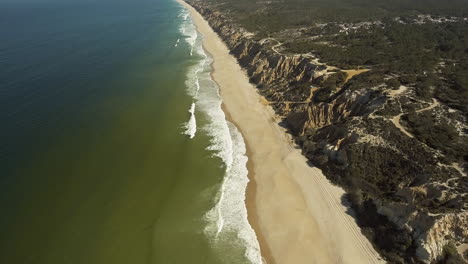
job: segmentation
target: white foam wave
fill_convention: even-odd
[[[212,58],[207,55],[203,49],[201,40],[186,10],[181,13],[184,21],[181,25],[180,30],[186,42],[190,47],[190,55],[198,61],[188,69],[186,82],[187,92],[195,99],[189,111],[191,115],[190,119],[186,124],[186,134],[195,136],[197,126],[194,114],[195,108],[207,117],[208,122],[202,126],[202,130],[211,137],[208,149],[223,161],[225,169],[225,174],[218,192],[216,204],[205,216],[207,223],[205,233],[211,240],[214,247],[222,247],[236,243],[238,247],[245,248],[245,256],[251,263],[258,264],[262,263],[259,245],[254,231],[248,222],[245,201],[245,191],[249,181],[248,177],[246,149],[243,137],[236,127],[227,121],[221,106],[222,102],[217,85],[210,77]]]
[[[191,108],[188,112],[194,111],[196,103],[197,96],[200,89],[200,85],[199,76],[205,67],[206,63],[206,54],[204,53],[202,48],[195,47],[198,36],[197,32],[194,25],[188,17],[188,12],[182,15],[184,21],[181,25],[180,32],[183,36],[185,41],[190,45],[190,56],[194,56],[194,51],[197,56],[197,60],[196,64],[190,67],[187,76],[186,83],[187,91],[195,100],[192,104]],[[192,113],[190,118],[188,122],[184,124],[185,129],[184,134],[188,134],[190,138],[194,138],[196,133],[197,127],[194,113]],[[180,38],[176,41],[176,46],[180,42]]]
[[[200,76],[206,64],[207,59],[205,58],[197,62],[196,64],[189,68],[189,70],[187,74],[187,78],[185,82],[187,89],[188,94],[193,97],[195,101],[193,102],[189,111],[191,114],[189,121],[184,125],[185,129],[184,134],[188,135],[191,139],[195,137],[196,132],[197,128],[195,117],[195,108],[198,95],[200,88]]]
[[[194,47],[197,40],[198,35],[195,26],[189,17],[189,13],[187,11],[182,17],[183,21],[179,29],[180,33],[184,36],[185,41],[190,45],[190,56],[193,56]]]
[[[205,102],[200,104],[200,108],[204,108],[211,104],[209,112],[212,123],[203,128],[212,138],[209,149],[215,151],[215,155],[221,158],[225,164],[226,168],[224,178],[219,190],[217,203],[205,216],[208,222],[205,232],[215,243],[228,240],[233,244],[232,234],[236,234],[246,251],[245,256],[253,263],[258,264],[262,263],[259,245],[254,231],[249,224],[247,217],[247,211],[245,203],[246,188],[249,181],[248,177],[246,149],[242,135],[235,126],[227,121],[222,111],[220,100],[216,103],[210,99]]]
[[[206,78],[206,69],[210,62],[206,54],[201,46],[196,46],[195,49],[198,58],[199,58],[196,64],[190,67],[187,74],[187,78],[185,83],[187,88],[187,92],[196,99],[200,90],[200,79]]]
[[[200,61],[195,65],[190,68],[187,74],[187,79],[185,83],[187,88],[187,92],[196,100],[200,89],[200,79],[199,75],[204,68],[206,60],[206,58]],[[188,122],[184,124],[185,129],[184,134],[189,135],[190,139],[194,138],[197,130],[195,115],[195,110],[196,104],[194,100],[189,111],[191,114],[190,118]]]
[[[189,12],[187,11],[186,11],[182,13],[183,20],[187,20],[189,16]]]
[[[184,134],[188,135],[190,139],[192,139],[194,138],[197,131],[197,127],[195,113],[195,103],[193,102],[188,112],[190,113],[190,117],[189,121],[185,124],[185,130]]]

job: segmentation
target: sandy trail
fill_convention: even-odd
[[[337,263],[383,263],[369,242],[361,233],[353,218],[346,213],[347,208],[340,203],[345,191],[329,183],[319,169],[308,166],[305,157],[293,146],[289,137],[281,127],[271,107],[265,105],[254,87],[248,81],[247,77],[238,64],[235,58],[230,55],[228,49],[204,19],[191,7],[185,3],[181,2],[190,12],[198,31],[202,34],[204,48],[214,57],[212,78],[218,83],[224,103],[224,109],[232,122],[239,128],[245,138],[249,153],[249,176],[251,180],[248,187],[247,202],[249,221],[255,230],[261,246],[262,254],[268,264]]]
[[[414,136],[409,132],[401,125],[400,120],[402,115],[407,114],[405,113],[400,113],[399,115],[395,116],[391,119],[390,119],[393,124],[402,132],[406,135],[411,138],[414,138]]]
[[[400,122],[401,116],[408,113],[400,113],[399,115],[395,116],[391,119],[390,119],[392,123],[406,135],[411,138],[414,138],[414,135],[412,134],[403,127]],[[437,100],[433,98],[433,103],[427,107],[417,110],[416,109],[416,113],[419,113],[425,111],[431,110],[438,106],[440,104]],[[394,96],[398,94],[396,94],[391,95]],[[406,90],[405,88],[403,91]]]
[[[276,39],[272,38],[268,37],[270,38],[265,38],[259,41],[259,43],[263,45],[265,42],[270,41],[272,40],[276,42],[276,44],[270,48],[274,51],[274,52],[280,55],[282,54],[275,49],[283,44],[283,43],[280,42]]]
[[[370,69],[354,69],[350,70],[341,70],[347,74],[346,78],[344,82],[345,84],[351,79],[355,76],[356,76],[362,73],[370,71]]]
[[[438,106],[440,104],[439,101],[438,102],[435,98],[431,99],[433,100],[433,102],[430,106],[420,109],[416,111],[417,113],[425,111],[431,110]]]

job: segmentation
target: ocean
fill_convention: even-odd
[[[0,0],[0,139],[0,196],[1,214],[0,263],[44,264],[195,263],[261,263],[258,240],[247,220],[245,189],[248,182],[244,140],[235,126],[227,121],[222,109],[219,88],[210,76],[212,59],[202,48],[202,37],[196,31],[187,11],[174,0],[101,0],[73,1],[27,0],[7,2]]]

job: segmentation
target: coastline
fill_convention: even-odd
[[[262,256],[267,263],[378,263],[383,262],[362,233],[352,217],[346,213],[347,208],[341,204],[341,198],[344,193],[342,189],[332,185],[319,170],[308,165],[305,158],[293,144],[283,128],[278,125],[278,120],[272,108],[261,103],[261,97],[254,86],[250,84],[246,75],[222,41],[198,12],[192,7],[181,0],[176,0],[189,10],[197,30],[203,37],[203,47],[213,58],[211,78],[219,85],[226,118],[237,127],[244,137],[247,149],[249,177],[250,181],[247,187],[246,202],[249,223],[255,231],[260,245]]]
[[[271,264],[276,264],[272,255],[268,247],[264,235],[256,230],[260,230],[258,219],[257,210],[255,201],[256,193],[256,184],[254,172],[254,162],[250,157],[252,156],[252,152],[249,147],[249,143],[245,142],[246,150],[246,156],[249,157],[247,164],[249,183],[247,184],[245,202],[248,214],[247,217],[250,225],[254,231],[259,244],[262,258],[264,263]],[[222,105],[222,109],[225,113],[226,119],[237,127],[239,128],[239,126],[233,119],[223,103]],[[239,130],[245,140],[245,136],[240,129]]]

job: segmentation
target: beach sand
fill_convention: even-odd
[[[203,36],[203,47],[210,53],[214,60],[212,77],[219,86],[224,105],[223,109],[230,121],[236,125],[243,134],[248,150],[250,182],[248,186],[246,201],[249,215],[249,221],[256,233],[259,240],[263,257],[268,264],[337,263],[383,263],[369,242],[361,233],[354,219],[346,213],[347,209],[341,202],[344,191],[330,183],[319,169],[308,166],[306,159],[294,145],[289,135],[278,124],[279,120],[270,106],[266,105],[239,65],[234,57],[230,55],[227,47],[210,27],[200,14],[187,4],[179,0],[189,10],[199,33]]]

